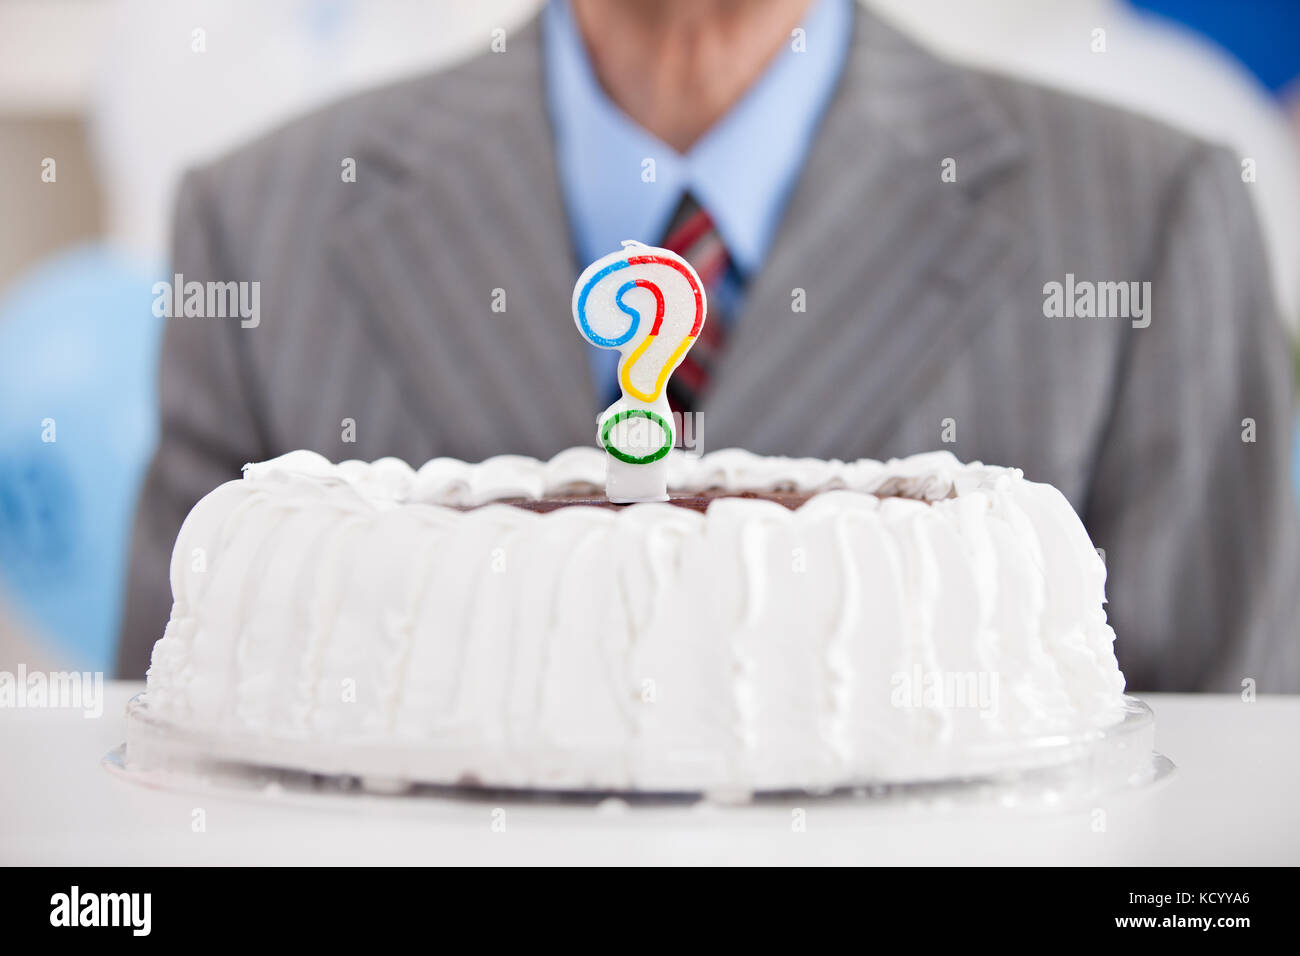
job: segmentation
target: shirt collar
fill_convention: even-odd
[[[792,37],[741,100],[683,156],[640,127],[610,100],[597,80],[567,0],[551,0],[543,16],[547,105],[556,135],[558,168],[577,252],[587,262],[617,248],[622,239],[659,242],[681,197],[688,191],[709,211],[735,264],[744,275],[754,271],[764,259],[825,107],[829,102],[848,53],[853,19],[852,0],[813,0],[801,24],[802,38]],[[647,182],[649,161],[653,161],[653,181]]]

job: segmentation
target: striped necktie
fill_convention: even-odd
[[[686,414],[695,411],[708,390],[711,377],[726,337],[725,313],[729,296],[722,294],[725,282],[735,279],[728,252],[709,214],[688,194],[682,200],[660,245],[684,257],[698,273],[708,299],[707,319],[699,336],[668,382],[666,393],[672,411]]]

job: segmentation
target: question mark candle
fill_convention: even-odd
[[[671,251],[626,240],[621,251],[608,254],[587,267],[575,284],[572,306],[575,323],[584,339],[597,347],[619,351],[618,381],[623,395],[598,417],[597,438],[607,453],[606,497],[615,502],[667,501],[667,456],[676,439],[675,427],[665,392],[667,382],[700,333],[707,314],[707,300],[698,275],[685,259]]]

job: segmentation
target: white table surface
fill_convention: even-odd
[[[931,864],[937,863],[1186,864],[1300,864],[1300,697],[1266,697],[1249,704],[1234,696],[1141,695],[1155,711],[1157,748],[1177,764],[1176,772],[1156,784],[1068,810],[808,800],[746,806],[586,806],[431,798],[331,797],[244,797],[146,787],[105,770],[100,760],[124,738],[123,707],[141,684],[109,682],[103,717],[88,720],[77,711],[0,709],[0,864],[440,864],[570,863]],[[791,826],[796,807],[807,815],[803,833]],[[207,826],[199,833],[191,826],[199,808]]]

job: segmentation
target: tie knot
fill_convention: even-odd
[[[660,245],[682,256],[695,269],[706,289],[716,284],[723,277],[729,263],[727,251],[712,219],[706,210],[688,193],[682,198]]]

